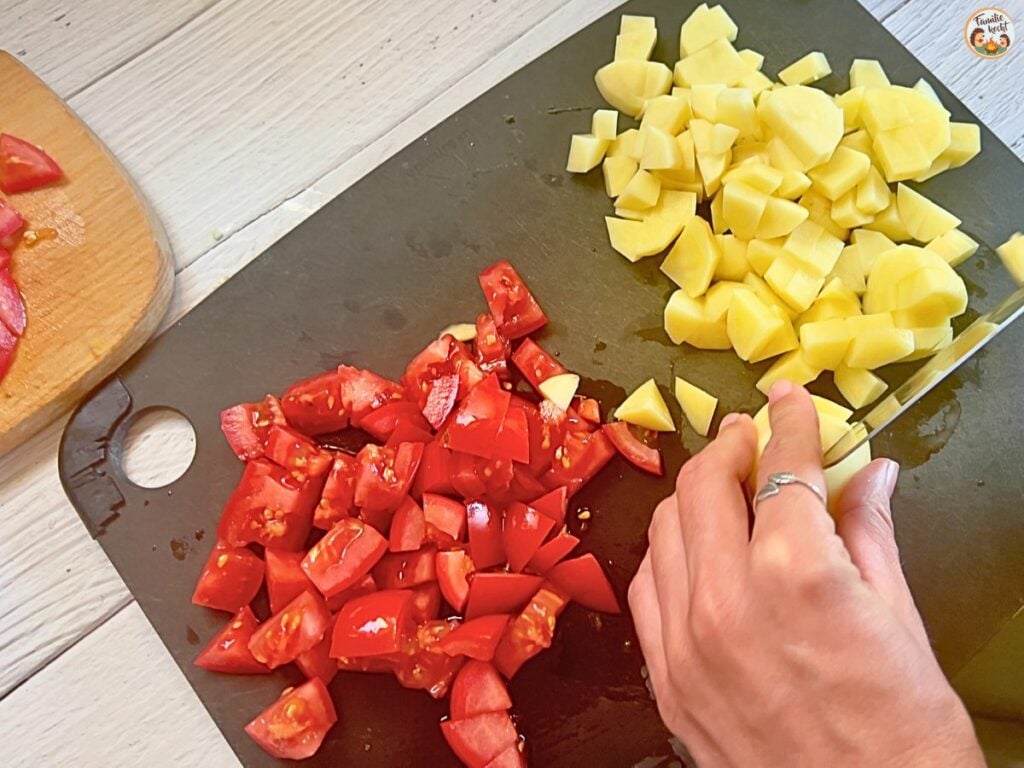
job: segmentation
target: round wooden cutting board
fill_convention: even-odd
[[[0,78],[4,92],[0,105],[0,130],[43,147],[63,168],[67,177],[59,184],[25,193],[2,196],[28,220],[26,230],[54,229],[57,235],[28,247],[23,241],[13,253],[12,272],[26,302],[28,323],[7,376],[0,383],[0,454],[5,453],[67,409],[130,357],[154,332],[169,303],[173,287],[173,271],[166,235],[136,188],[113,156],[57,95],[12,56],[0,50]]]

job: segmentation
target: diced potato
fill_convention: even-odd
[[[782,172],[765,163],[752,161],[735,164],[722,176],[722,183],[727,184],[733,182],[742,182],[769,195],[775,192],[782,183],[784,176]]]
[[[947,321],[945,325],[920,328],[911,328],[914,338],[915,350],[900,362],[908,362],[923,359],[933,355],[949,346],[953,340],[953,328]]]
[[[748,65],[753,70],[761,70],[764,60],[764,56],[760,53],[751,49],[743,49],[737,52],[740,56]]]
[[[903,279],[927,267],[945,270],[951,279],[961,279],[935,252],[912,245],[899,245],[894,249],[878,254],[868,276],[867,289],[863,301],[865,312],[889,311],[895,308],[897,296],[897,287]]]
[[[638,170],[637,162],[626,156],[617,156],[615,157],[606,157],[603,162],[603,171],[606,193],[611,198],[619,197]]]
[[[867,88],[864,93],[860,113],[861,119],[867,131],[873,136],[888,131],[912,125],[914,120],[904,94],[907,89],[892,86]]]
[[[712,232],[717,236],[722,235],[728,228],[723,213],[724,196],[723,191],[720,187],[712,199],[710,204],[711,224]]]
[[[646,31],[656,30],[656,18],[652,16],[647,16],[624,14],[620,17],[620,23],[619,34],[636,34]]]
[[[741,182],[737,181],[723,185],[723,219],[727,225],[737,237],[748,240],[754,237],[770,197],[764,192]]]
[[[844,362],[848,367],[857,368],[875,369],[902,359],[914,351],[914,337],[911,330],[892,328],[862,331],[853,336],[845,356]]]
[[[864,91],[864,86],[852,88],[845,92],[835,96],[836,104],[842,109],[844,118],[844,130],[847,132],[855,131],[861,127],[860,112]]]
[[[979,247],[978,243],[959,229],[953,229],[929,242],[925,247],[936,252],[952,267],[957,267],[973,255]]]
[[[777,197],[770,197],[767,201],[764,211],[755,231],[755,237],[762,239],[769,239],[788,235],[808,218],[809,212],[806,208],[792,201]]]
[[[749,68],[729,41],[724,38],[718,38],[706,46],[678,61],[674,71],[674,81],[676,85],[690,87],[698,84],[713,83],[720,83],[728,87],[739,86],[751,72]]]
[[[860,303],[856,293],[845,286],[841,280],[834,277],[827,281],[819,296],[819,300],[829,301],[833,301],[849,305],[858,310],[857,314],[859,314]]]
[[[661,395],[653,378],[646,381],[631,394],[626,399],[614,412],[615,418],[641,427],[657,431],[674,432],[675,426],[670,413]]]
[[[835,372],[834,379],[836,386],[845,399],[856,409],[862,408],[874,402],[886,392],[887,386],[884,381],[869,370],[853,368],[842,364]]]
[[[703,184],[706,195],[712,195],[716,192],[720,185],[721,178],[730,162],[730,152],[722,154],[696,154],[696,162]]]
[[[723,39],[731,42],[736,39],[738,28],[720,4],[709,8],[706,4],[702,2],[683,23],[680,30],[680,57],[685,57],[705,48],[719,39]]]
[[[605,219],[610,242],[613,248],[631,262],[635,262],[642,258],[654,255],[663,251],[678,233],[678,226],[670,221],[656,217],[648,217],[638,221],[608,216]]]
[[[747,260],[753,270],[762,277],[774,261],[783,253],[782,247],[785,241],[781,238],[768,239],[756,238],[748,241],[747,254]]]
[[[782,249],[795,259],[805,271],[815,276],[823,277],[831,272],[843,248],[843,241],[826,231],[814,221],[807,220],[798,225],[787,237]]]
[[[672,82],[672,73],[664,64],[636,59],[624,59],[609,63],[596,72],[595,82],[603,98],[612,106],[620,111],[634,117],[638,116],[643,109],[647,100],[668,92]]]
[[[897,200],[894,195],[889,206],[882,211],[876,214],[872,222],[864,225],[863,229],[876,231],[885,235],[893,241],[900,242],[913,239],[903,222],[899,213]]]
[[[741,77],[736,84],[739,87],[747,88],[751,91],[755,98],[764,91],[769,90],[773,87],[773,82],[765,75],[761,71],[751,70]]]
[[[801,324],[800,329],[800,346],[807,362],[816,368],[834,370],[842,363],[851,340],[851,334],[845,319],[833,319]]]
[[[845,135],[839,144],[867,155],[874,161],[873,150],[873,142],[869,133],[863,129],[859,129]]]
[[[639,59],[644,60],[649,59],[657,40],[656,21],[654,17],[645,16],[623,15],[620,20],[620,29],[619,34],[616,38],[616,43],[614,59]]]
[[[704,390],[677,376],[675,380],[674,394],[687,420],[695,431],[702,436],[708,436],[712,419],[718,403],[717,399]]]
[[[640,167],[645,170],[682,170],[684,166],[684,157],[682,149],[674,136],[653,125],[649,125],[641,129],[642,133],[646,133],[643,144],[643,150]]]
[[[616,139],[618,134],[618,113],[616,110],[600,109],[594,112],[592,119],[592,126],[591,133],[599,139],[611,141]]]
[[[788,170],[783,172],[783,180],[776,193],[779,197],[791,200],[794,200],[804,194],[811,186],[811,180],[807,175],[799,171]]]
[[[858,247],[858,254],[864,270],[864,276],[869,275],[879,254],[897,248],[896,243],[883,233],[870,229],[857,229],[851,233],[851,242]]]
[[[922,242],[928,242],[959,226],[961,220],[943,208],[916,191],[903,184],[899,184],[896,195],[900,219],[911,237]]]
[[[566,170],[575,173],[586,173],[601,163],[610,142],[596,137],[591,134],[576,134],[572,136]]]
[[[805,165],[780,137],[776,136],[771,136],[766,143],[768,152],[770,165],[784,172],[798,172],[803,173],[805,169]]]
[[[639,129],[631,128],[619,134],[610,145],[606,153],[606,157],[628,157],[638,162],[641,152],[634,152],[635,146],[639,136]]]
[[[1011,238],[996,249],[1004,266],[1018,285],[1024,285],[1024,235],[1018,232],[1014,234]]]
[[[729,125],[712,123],[700,118],[696,118],[690,121],[689,129],[692,136],[696,154],[720,155],[728,152],[739,135],[739,130]]]
[[[653,206],[657,203],[661,191],[658,179],[645,170],[640,169],[627,184],[616,201],[617,206],[642,211]]]
[[[715,118],[717,122],[731,126],[738,130],[740,137],[747,139],[757,138],[759,131],[752,91],[748,88],[726,88],[717,93]]]
[[[803,312],[814,302],[824,283],[824,277],[814,275],[807,271],[804,265],[793,258],[790,254],[785,253],[774,261],[764,276],[765,281],[789,308],[797,312]]]
[[[649,127],[656,127],[674,136],[679,133],[690,119],[691,115],[690,101],[682,96],[660,95],[649,100],[645,106],[641,123],[641,131]]]
[[[725,86],[720,83],[696,84],[690,89],[691,97],[692,117],[713,123],[717,121],[717,98],[719,93],[725,90]]]
[[[459,341],[464,342],[472,341],[476,335],[476,325],[472,323],[460,323],[450,325],[443,329],[438,336],[439,338],[449,334]]]
[[[851,88],[866,87],[889,87],[890,82],[879,62],[871,59],[854,59],[850,69],[849,77]]]
[[[820,294],[808,310],[801,314],[797,320],[797,327],[802,327],[806,324],[858,316],[861,314],[859,304],[851,304],[831,299],[824,299]]]
[[[839,240],[846,240],[850,232],[835,222],[832,217],[832,201],[816,190],[812,188],[804,193],[797,202],[809,210],[809,220],[822,228]]]
[[[761,164],[770,167],[770,158],[767,147],[765,142],[751,140],[744,140],[743,142],[736,145],[732,148],[733,160],[733,168],[738,167],[742,164],[753,163]]]
[[[942,106],[941,100],[931,85],[925,80],[921,78],[914,84],[913,89],[932,101],[937,105]]]
[[[921,327],[938,325],[963,313],[966,308],[968,299],[965,285],[962,279],[953,269],[943,262],[943,268],[924,268],[900,280],[895,289],[895,298],[892,309],[896,325],[903,327]]]
[[[552,376],[544,380],[538,387],[541,395],[564,411],[570,407],[580,384],[580,376],[570,373]]]
[[[774,336],[784,329],[784,322],[769,304],[765,303],[752,292],[735,291],[727,316],[727,331],[729,339],[738,356],[749,362],[756,358],[760,351],[771,342]]]
[[[763,94],[757,106],[758,115],[774,133],[776,137],[781,139],[803,165],[798,171],[812,168],[828,160],[838,145],[844,131],[843,112],[828,95],[819,90],[805,86],[785,86]]]
[[[704,297],[703,311],[706,319],[715,322],[726,320],[728,311],[732,301],[733,296],[736,291],[749,291],[751,290],[745,283],[725,280],[716,283],[710,287]]]
[[[741,281],[751,268],[747,256],[748,242],[731,235],[721,235],[719,241],[720,257],[712,279],[721,281]]]
[[[824,53],[815,51],[807,54],[803,57],[789,65],[780,71],[778,77],[785,85],[806,85],[821,79],[831,74],[831,68]]]
[[[856,204],[856,189],[851,189],[832,204],[829,215],[836,224],[844,228],[850,229],[862,226],[873,221],[874,215],[863,212]]]
[[[958,167],[964,164],[978,154],[981,148],[980,141],[980,127],[976,124],[956,122],[950,122],[950,143],[940,156],[940,159],[947,161],[950,167]]]
[[[746,285],[764,302],[772,306],[777,307],[787,314],[791,320],[797,316],[798,312],[790,308],[774,291],[764,280],[764,279],[753,272],[749,272],[744,278],[742,282]]]
[[[783,324],[763,346],[754,353],[749,362],[756,363],[794,350],[799,347],[799,341],[795,330],[786,312],[773,305],[769,307],[773,313]]]
[[[832,271],[843,283],[849,289],[859,296],[866,292],[865,272],[861,260],[859,246],[854,244],[844,247]]]
[[[706,292],[717,267],[720,256],[719,247],[707,222],[699,216],[693,216],[686,225],[661,266],[661,270],[692,298],[697,298]]]
[[[865,176],[858,184],[855,193],[856,197],[855,202],[857,208],[865,214],[875,215],[889,206],[892,196],[887,184],[879,171],[872,165]]]
[[[697,171],[695,156],[695,150],[692,133],[688,130],[677,135],[676,140],[680,147],[683,158],[683,166],[682,170],[690,176],[696,181],[699,181]]]
[[[913,126],[906,126],[873,135],[872,148],[887,181],[891,182],[913,178],[928,170],[933,160],[923,146],[918,134]]]
[[[614,209],[615,215],[620,218],[638,222],[642,222],[646,217],[646,211],[639,211],[627,208],[616,206]],[[636,259],[629,259],[632,261]]]
[[[831,200],[834,201],[855,187],[868,173],[871,167],[870,158],[865,154],[841,145],[836,147],[834,152],[828,161],[807,172],[812,181],[814,188]]]
[[[698,348],[720,350],[729,349],[731,345],[727,334],[724,320],[713,320],[709,318],[704,299],[692,299],[682,290],[677,290],[670,296],[664,311],[664,322],[666,333],[675,344],[688,343]]]
[[[864,314],[847,318],[847,323],[850,329],[851,335],[855,338],[861,334],[871,331],[878,330],[893,329],[895,326],[891,313],[887,312],[874,313]]]
[[[676,236],[683,228],[695,215],[697,198],[696,194],[690,191],[676,190],[663,190],[656,205],[645,213],[648,217],[664,219],[673,223],[677,227]]]
[[[783,355],[763,374],[756,384],[756,388],[764,394],[767,395],[771,387],[776,381],[783,380],[790,381],[796,384],[804,385],[813,381],[820,375],[821,369],[816,368],[809,363],[804,356],[801,349],[797,348]]]

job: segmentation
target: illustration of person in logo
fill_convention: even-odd
[[[975,52],[981,55],[986,56],[991,55],[986,48],[986,34],[984,30],[980,28],[976,28],[971,31],[970,38],[971,45]]]
[[[1001,55],[1007,51],[1010,46],[1010,37],[1004,33],[999,36],[999,42],[997,50],[996,55]]]

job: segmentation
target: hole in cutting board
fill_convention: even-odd
[[[132,483],[144,488],[160,488],[172,483],[185,474],[194,459],[196,448],[196,437],[194,429],[186,417],[174,409],[163,407],[156,407],[140,412],[127,428],[121,450],[120,462],[123,472]]]

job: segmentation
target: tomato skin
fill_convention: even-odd
[[[281,399],[281,406],[288,423],[297,430],[309,435],[316,435],[338,431],[346,428],[349,424],[349,413],[342,399],[341,390],[342,377],[336,369],[295,383],[287,389]]]
[[[264,561],[249,549],[242,547],[230,547],[218,542],[208,558],[201,573],[192,596],[193,604],[232,613],[236,613],[251,602],[262,584],[265,570]]]
[[[502,540],[509,568],[513,572],[521,571],[537,551],[555,525],[555,521],[529,506],[517,502],[508,507],[504,519]]]
[[[432,548],[423,548],[414,552],[406,552],[386,554],[373,569],[373,577],[379,589],[384,590],[407,589],[436,580],[435,561],[436,550]]]
[[[423,510],[411,497],[406,496],[396,510],[392,518],[389,539],[389,552],[410,552],[419,549],[423,544],[426,534],[426,523]]]
[[[568,490],[566,486],[560,486],[529,502],[529,505],[542,514],[554,521],[555,526],[559,528],[565,524],[568,502]]]
[[[213,637],[196,658],[195,665],[206,670],[229,674],[269,674],[271,670],[256,660],[249,651],[248,644],[259,623],[250,607],[246,605],[228,621],[226,625]]]
[[[442,597],[438,584],[434,582],[429,582],[412,589],[414,596],[411,609],[414,621],[419,624],[437,619],[439,615]]]
[[[287,423],[279,401],[272,395],[268,395],[261,403],[242,403],[223,410],[220,415],[221,429],[231,449],[240,460],[246,461],[263,456],[267,435],[273,425],[283,426]]]
[[[476,571],[473,561],[467,553],[461,550],[453,550],[445,552],[438,552],[435,558],[435,566],[438,583],[442,594],[450,606],[460,613],[464,610],[469,591],[468,576]]]
[[[0,243],[6,250],[12,250],[17,240],[16,236],[24,227],[26,222],[19,212],[8,204],[6,201],[0,200]]]
[[[330,684],[339,670],[337,663],[329,656],[331,638],[335,618],[333,616],[321,641],[310,650],[298,655],[295,660],[295,664],[303,675],[308,679],[318,678],[326,685]]]
[[[250,543],[256,543],[268,547],[294,551],[302,548],[310,532],[314,507],[319,499],[325,477],[310,478],[304,482],[298,482],[284,469],[263,458],[247,462],[238,485],[227,502],[218,525],[217,536],[231,546],[243,546]]]
[[[651,474],[659,477],[664,474],[662,456],[658,449],[647,445],[635,436],[626,422],[615,422],[603,425],[602,430],[607,436],[620,454],[636,467]]]
[[[368,512],[392,512],[407,494],[417,471],[424,451],[423,443],[403,443],[394,449],[368,444],[358,453],[359,470],[355,486],[355,504],[362,509],[364,514]]]
[[[522,610],[543,583],[543,578],[534,575],[499,572],[476,572],[469,580],[469,588],[465,618],[469,619],[492,614],[515,614]]]
[[[479,272],[479,280],[484,296],[498,329],[505,338],[514,340],[527,335],[543,327],[547,322],[547,317],[522,279],[508,261],[502,260]]]
[[[257,628],[247,646],[255,659],[273,669],[292,661],[299,655],[312,649],[322,640],[331,622],[331,616],[323,599],[311,591],[305,591],[279,612],[275,614]]]
[[[360,427],[379,442],[385,442],[389,440],[399,424],[403,423],[420,431],[429,431],[430,426],[415,404],[404,400],[396,400],[387,403],[372,411],[361,420]]]
[[[361,428],[363,420],[374,411],[391,402],[405,399],[405,390],[401,385],[367,370],[341,365],[338,369],[341,396],[344,406],[350,415],[351,425]]]
[[[496,442],[511,401],[511,394],[503,390],[496,375],[491,374],[471,390],[466,398],[459,406],[442,435],[442,444],[449,449],[488,459],[495,454]]]
[[[395,448],[403,442],[429,444],[435,439],[433,433],[422,427],[423,416],[415,420],[400,417],[397,421],[395,427],[384,446],[388,448]]]
[[[482,502],[476,501],[467,504],[466,511],[469,545],[469,550],[477,569],[483,569],[505,563],[506,558],[502,540],[502,515],[500,511]]]
[[[488,712],[505,712],[512,708],[512,702],[505,685],[498,672],[490,663],[470,659],[463,665],[455,679],[451,689],[450,706],[450,716],[452,720],[461,720]]]
[[[565,433],[565,414],[556,408],[542,408],[529,403],[524,409],[527,417],[530,441],[530,461],[529,466],[534,475],[541,475],[551,467],[556,449],[564,443]]]
[[[486,765],[485,768],[526,768],[526,761],[521,750],[518,742],[505,750]]]
[[[61,168],[44,150],[24,140],[8,134],[0,134],[0,190],[9,194],[27,191],[62,180],[64,174]]]
[[[359,466],[355,458],[346,454],[336,453],[319,501],[314,511],[313,524],[316,528],[328,530],[341,519],[351,516],[355,511],[355,487]]]
[[[558,563],[547,572],[546,577],[550,582],[562,590],[574,600],[587,608],[617,615],[621,610],[614,591],[607,577],[594,555],[589,553],[580,557]]]
[[[557,619],[570,600],[555,587],[547,584],[537,592],[520,614],[513,619],[498,645],[494,659],[494,665],[505,677],[511,679],[526,661],[532,658],[551,645],[555,630]]]
[[[428,442],[424,446],[420,468],[415,477],[412,489],[415,496],[422,496],[427,493],[447,494],[453,492],[454,488],[451,481],[451,467],[453,460],[453,455],[451,451],[445,448],[438,442]]]
[[[567,369],[555,358],[549,354],[538,344],[528,337],[521,342],[512,357],[512,362],[528,382],[538,391],[541,383],[554,376],[568,373]]]
[[[305,556],[303,552],[290,552],[275,550],[265,550],[267,592],[271,613],[275,615],[305,590],[315,591],[316,587],[309,579],[301,567],[301,563]]]
[[[358,583],[378,562],[387,550],[388,541],[372,527],[355,518],[347,518],[341,520],[312,547],[302,561],[302,569],[323,595],[329,597],[340,593]]]
[[[507,380],[509,376],[508,361],[511,351],[511,344],[498,330],[493,316],[487,312],[479,315],[476,321],[476,333],[474,342],[476,361],[481,370],[485,375],[495,373],[503,380]]]
[[[537,574],[544,575],[555,565],[566,557],[579,543],[579,539],[571,534],[563,532],[541,546],[527,564],[527,569]]]
[[[560,452],[556,450],[550,470],[543,476],[542,481],[550,488],[566,485],[569,495],[575,494],[607,464],[616,453],[614,446],[602,430],[591,433],[566,433]]]
[[[273,425],[268,430],[264,450],[265,457],[291,472],[296,481],[303,482],[310,477],[317,477],[326,473],[333,463],[331,454],[303,435],[288,427]]]
[[[430,493],[424,493],[422,497],[425,522],[434,527],[453,541],[461,541],[465,533],[467,518],[465,505],[459,502],[442,495]]]
[[[392,658],[393,671],[399,683],[407,688],[426,691],[435,699],[443,698],[447,693],[456,674],[462,665],[464,660],[460,657],[452,657],[444,653],[439,646],[440,642],[459,625],[457,620],[430,620],[419,625],[414,633],[408,640],[402,653]]]
[[[318,751],[328,731],[337,721],[337,715],[330,695],[323,681],[318,678],[313,678],[301,686],[285,689],[280,698],[264,710],[245,727],[246,733],[258,743],[267,753],[276,758],[298,760],[310,757]]]
[[[459,392],[460,382],[458,375],[450,374],[436,378],[430,383],[427,396],[422,409],[422,414],[431,427],[438,430],[445,421],[455,406]]]
[[[20,337],[24,332],[27,321],[26,311],[23,298],[9,270],[4,268],[0,273],[0,321],[15,337]]]
[[[465,621],[451,632],[440,642],[439,647],[446,653],[453,656],[460,655],[481,661],[491,661],[497,646],[512,616],[506,615],[488,615]]]
[[[496,443],[494,447],[494,456],[511,460],[523,464],[530,464],[530,441],[528,417],[521,398],[512,397],[496,439]]]
[[[351,659],[395,653],[401,650],[404,642],[415,629],[411,611],[414,594],[409,589],[383,590],[351,600],[339,610],[333,632],[330,657]]]
[[[481,714],[461,720],[447,720],[441,722],[442,733],[457,757],[469,768],[486,768],[487,764],[517,742],[518,735],[507,712],[494,712]]]

